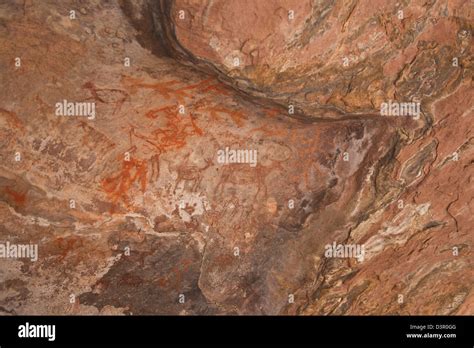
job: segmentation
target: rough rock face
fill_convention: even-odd
[[[222,72],[232,77],[240,88],[255,92],[284,104],[293,103],[305,114],[312,117],[327,118],[336,117],[345,118],[351,114],[377,114],[380,103],[390,99],[407,100],[417,99],[423,102],[424,110],[432,102],[454,89],[472,66],[471,49],[472,1],[413,1],[405,3],[396,1],[335,1],[287,0],[283,1],[221,0],[208,1],[198,0],[177,0],[170,6],[164,6],[177,40],[183,48],[197,57],[214,65]],[[458,59],[460,68],[451,66],[454,56]]]
[[[0,81],[3,92],[0,99],[0,314],[474,314],[473,215],[474,186],[472,182],[474,153],[473,116],[472,1],[308,1],[292,0],[60,1],[6,1],[0,2]],[[420,103],[419,113],[402,116],[380,114],[383,103]],[[95,113],[67,115],[59,113],[57,104],[70,101],[95,106]],[[4,245],[37,245],[37,259],[1,254]],[[362,247],[362,256],[326,252],[332,245]],[[231,160],[231,150],[247,151],[238,164]]]

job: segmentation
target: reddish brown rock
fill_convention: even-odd
[[[473,314],[473,247],[472,22],[472,6],[468,1],[397,2],[230,1],[196,1],[80,2],[8,2],[0,5],[0,81],[6,92],[0,98],[0,242],[38,245],[38,260],[0,258],[0,312],[9,314]],[[380,116],[380,104],[389,101],[420,101],[421,117]],[[55,104],[64,100],[95,103],[95,118],[55,115]],[[257,163],[219,164],[218,153],[227,149],[257,150]],[[327,257],[326,248],[334,243],[364,246],[364,259]],[[289,113],[288,105],[295,105],[295,114]]]

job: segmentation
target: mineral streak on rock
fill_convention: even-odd
[[[0,3],[0,81],[2,88],[0,103],[0,314],[290,314],[308,315],[373,314],[474,314],[473,215],[474,186],[472,180],[474,160],[472,58],[473,4],[469,1],[363,1],[249,0],[31,1],[9,0]],[[38,245],[38,259],[6,255],[5,243],[9,245]],[[403,109],[410,102],[420,106],[420,112],[392,113],[380,115],[383,102]],[[76,102],[74,112],[56,114],[56,103]],[[79,117],[73,114],[83,105],[94,106],[95,117]],[[225,161],[218,161],[219,150],[226,153]]]

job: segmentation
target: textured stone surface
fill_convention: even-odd
[[[0,81],[3,92],[0,97],[0,242],[39,245],[39,260],[0,258],[0,313],[8,314],[473,314],[473,175],[472,1],[420,1],[397,3],[393,1],[189,1],[8,1],[0,3]],[[96,103],[96,119],[56,116],[55,104],[63,99]],[[380,116],[381,102],[420,100],[420,118]],[[226,147],[258,150],[258,164],[218,164],[216,153]],[[365,245],[365,260],[325,258],[325,246],[334,242]],[[288,114],[288,105],[295,105],[295,114]],[[21,67],[15,67],[15,57],[21,57]],[[288,20],[289,11],[293,10],[296,18]],[[127,56],[132,65],[123,66]],[[75,9],[76,19],[68,16]]]
[[[284,1],[192,0],[176,0],[168,10],[178,40],[182,47],[197,57],[210,62],[223,72],[235,78],[241,88],[254,90],[281,103],[293,102],[308,116],[325,118],[334,117],[347,117],[348,113],[373,114],[382,101],[390,99],[406,100],[423,99],[424,106],[459,84],[459,80],[472,65],[471,47],[472,41],[471,31],[473,6],[470,1],[412,1],[405,4],[397,1],[310,1],[288,0]],[[461,69],[452,68],[451,61],[454,56],[460,61]],[[234,66],[233,58],[239,58],[239,67]],[[180,20],[179,11],[185,11],[184,18]]]

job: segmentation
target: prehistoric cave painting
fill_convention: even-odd
[[[118,174],[109,176],[102,180],[102,186],[111,201],[111,204],[124,203],[127,208],[130,208],[131,204],[130,197],[130,189],[136,184],[143,193],[146,189],[147,181],[147,162],[131,158],[128,160],[122,160],[122,167]]]
[[[0,314],[161,314],[390,315],[473,314],[474,172],[472,23],[474,14],[471,1],[360,1],[262,0],[24,1],[8,0],[0,3],[0,101]]]

